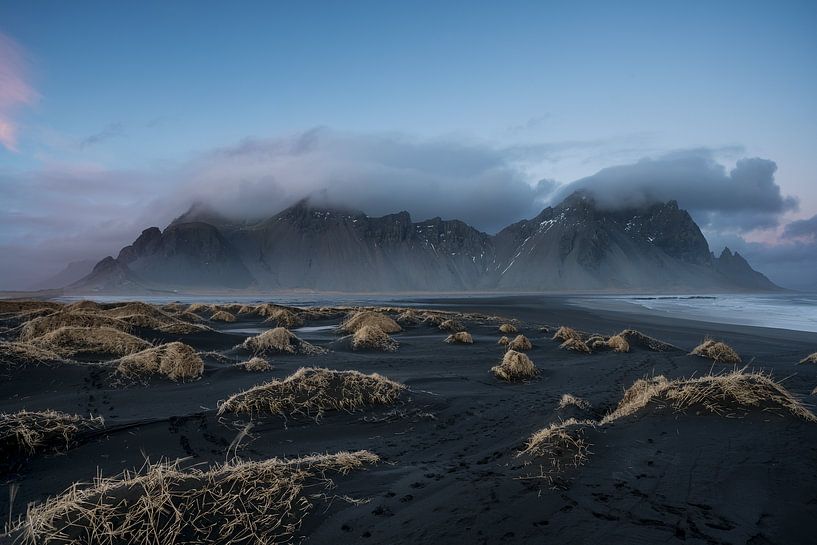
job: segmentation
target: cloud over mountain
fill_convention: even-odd
[[[591,191],[601,205],[611,208],[636,206],[658,201],[677,200],[682,208],[688,209],[702,227],[709,229],[723,229],[740,232],[779,225],[779,215],[797,208],[797,199],[783,194],[774,177],[777,166],[772,160],[757,158],[746,158],[738,160],[734,168],[729,171],[714,159],[712,152],[706,149],[672,152],[657,158],[646,158],[632,164],[606,168],[593,175],[562,186],[556,193],[557,200],[580,188]]]

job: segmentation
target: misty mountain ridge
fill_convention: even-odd
[[[269,218],[242,221],[230,219],[199,203],[193,206],[162,231],[155,226],[145,230],[133,243],[97,265],[92,273],[68,287],[73,290],[212,289],[269,290],[302,289],[349,292],[416,291],[560,291],[565,290],[694,291],[779,290],[762,274],[753,270],[743,257],[726,249],[718,256],[713,255],[697,224],[675,201],[619,210],[601,209],[589,192],[581,191],[568,196],[561,204],[543,209],[537,217],[512,224],[491,236],[461,221],[434,218],[414,223],[406,211],[373,218],[359,211],[314,206],[307,198]]]

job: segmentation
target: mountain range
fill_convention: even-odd
[[[430,219],[414,223],[407,211],[372,218],[361,212],[313,206],[305,199],[271,217],[258,221],[238,221],[221,216],[205,206],[194,206],[163,230],[150,226],[129,246],[97,263],[92,272],[68,288],[74,290],[133,291],[160,289],[316,290],[350,292],[415,291],[554,291],[573,290],[686,291],[760,291],[780,289],[762,274],[752,269],[743,257],[726,249],[715,257],[697,224],[675,201],[628,209],[608,210],[598,206],[590,193],[576,192],[556,206],[545,208],[537,217],[511,224],[492,236],[457,220]]]

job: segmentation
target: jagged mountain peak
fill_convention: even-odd
[[[569,195],[562,203],[546,208],[533,219],[518,222],[491,236],[459,220],[436,217],[414,223],[406,210],[373,218],[360,211],[319,205],[321,199],[303,199],[262,222],[225,225],[198,220],[209,216],[202,207],[179,218],[162,232],[157,228],[146,229],[137,239],[102,267],[114,276],[138,277],[155,286],[194,286],[281,289],[301,288],[346,291],[423,291],[491,289],[537,291],[570,290],[682,290],[775,289],[774,285],[728,249],[716,258],[691,216],[674,201],[627,208],[610,209],[599,206],[591,193],[582,191]]]

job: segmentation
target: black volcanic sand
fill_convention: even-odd
[[[465,324],[476,340],[474,345],[450,345],[443,342],[448,333],[422,325],[394,335],[401,345],[395,353],[356,353],[338,350],[321,356],[271,355],[272,370],[257,374],[209,357],[202,380],[180,384],[157,380],[147,384],[115,385],[108,370],[82,365],[34,366],[2,371],[0,411],[51,409],[104,416],[108,429],[63,454],[35,456],[16,474],[3,477],[6,486],[19,486],[13,506],[6,491],[0,491],[0,513],[23,514],[27,502],[39,502],[76,482],[143,466],[143,462],[187,458],[182,465],[219,463],[235,454],[229,448],[247,420],[216,415],[217,401],[267,379],[285,377],[303,365],[381,373],[410,387],[397,405],[347,413],[327,412],[320,421],[271,417],[257,421],[237,449],[244,460],[366,448],[382,457],[381,464],[336,479],[338,494],[371,500],[358,506],[341,500],[319,504],[300,531],[307,543],[572,543],[651,544],[667,542],[757,544],[816,543],[812,524],[817,518],[817,423],[757,410],[740,419],[651,408],[593,431],[588,462],[561,474],[553,486],[541,479],[525,479],[539,470],[516,456],[531,433],[570,414],[556,410],[561,394],[570,393],[588,400],[599,414],[609,411],[635,379],[656,374],[682,378],[732,368],[685,354],[707,335],[729,342],[744,358],[750,369],[765,369],[810,406],[817,381],[817,366],[795,365],[801,358],[817,349],[817,334],[749,327],[720,325],[607,311],[593,312],[568,306],[558,298],[506,297],[502,298],[411,301],[405,305],[496,314],[521,320],[520,330],[535,343],[529,354],[542,373],[535,381],[519,384],[502,383],[488,372],[503,356],[496,323]],[[654,353],[639,348],[625,354],[608,352],[586,355],[563,351],[539,327],[565,324],[585,331],[612,334],[628,326],[683,348],[684,352]],[[222,335],[164,337],[182,340],[199,349],[228,351],[248,335],[240,329],[266,330],[260,321],[217,325]],[[338,336],[330,329],[294,331],[312,344],[329,346]],[[326,326],[337,322],[309,322],[308,326]]]

